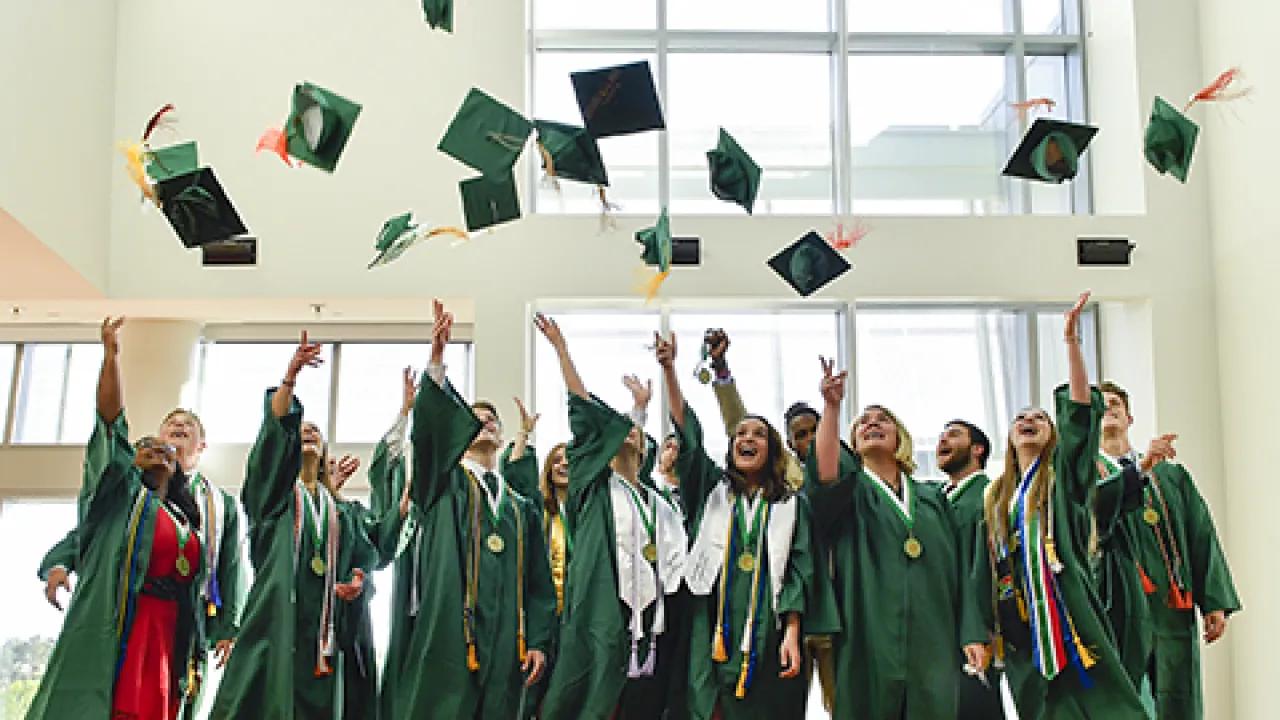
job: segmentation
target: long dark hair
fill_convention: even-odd
[[[768,420],[758,415],[748,414],[742,420],[756,420],[765,425],[767,433],[767,454],[760,485],[763,496],[770,503],[778,502],[787,498],[792,492],[786,473],[787,463],[785,451],[781,436]],[[731,436],[725,459],[725,475],[729,480],[731,490],[743,495],[747,489],[745,475],[736,468],[734,457],[734,445],[736,438],[736,427],[734,436]]]
[[[189,478],[175,460],[175,471],[168,482],[165,499],[180,511],[193,529],[197,530],[201,529],[201,517],[196,500],[191,490]],[[157,489],[148,482],[149,474],[143,473],[143,484],[153,491]]]

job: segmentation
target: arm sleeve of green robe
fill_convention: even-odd
[[[958,561],[955,568],[956,586],[959,595],[956,619],[959,632],[960,647],[975,643],[988,643],[989,635],[978,610],[978,595],[973,591],[971,578],[975,551],[974,538],[960,529],[962,525],[953,506],[943,495],[939,503],[943,522],[948,525],[952,537],[956,538],[956,556]]]
[[[72,529],[64,538],[50,548],[42,560],[38,570],[38,576],[41,581],[47,581],[50,571],[56,567],[62,567],[69,573],[76,573],[78,553],[78,534],[77,529]]]
[[[608,469],[610,463],[624,443],[633,426],[631,419],[618,413],[593,395],[587,399],[570,392],[568,402],[568,409],[571,439],[566,449],[569,479],[569,503],[570,511],[567,515],[570,522],[584,501],[587,491],[595,484],[609,478]]]
[[[680,479],[678,490],[689,528],[700,528],[703,509],[711,492],[720,480],[723,472],[705,451],[703,430],[696,414],[686,402],[683,426],[677,426],[679,448],[675,464],[676,475]]]
[[[829,484],[820,482],[817,462],[810,462],[804,467],[805,477],[803,489],[809,499],[813,512],[815,530],[821,541],[828,540],[832,532],[846,513],[850,512],[862,465],[859,457],[850,450],[846,444],[842,442],[837,479]]]
[[[512,461],[509,456],[513,445],[509,444],[503,452],[499,462],[500,472],[502,476],[513,490],[536,503],[538,507],[542,507],[543,497],[539,480],[539,472],[536,449],[533,445],[526,445],[524,452],[519,459]]]
[[[129,501],[140,484],[140,480],[133,471],[134,450],[128,439],[129,429],[124,411],[110,424],[97,414],[94,429],[86,447],[83,480],[78,499],[79,523],[82,529],[87,522],[94,526],[98,518],[115,506]],[[87,537],[81,536],[80,541],[88,541]]]
[[[962,625],[962,645],[974,642],[988,643],[995,626],[995,599],[994,594],[995,582],[989,549],[986,522],[978,523],[975,535],[972,562],[966,583],[962,587],[962,591],[971,596],[971,601],[968,605],[969,616]],[[980,638],[972,636],[976,627],[982,629]]]
[[[797,503],[796,524],[786,572],[776,611],[780,618],[790,611],[802,615],[802,626],[805,635],[829,636],[839,632],[840,624],[829,575],[822,566],[822,558],[816,550],[810,505],[806,496],[797,495],[793,501]]]
[[[713,389],[719,408],[727,437],[735,437],[737,427],[746,416],[747,412],[734,380],[731,378],[725,381],[716,381],[713,385]]]
[[[548,554],[542,530],[542,514],[539,506],[532,501],[521,502],[527,551],[525,559],[526,584],[525,615],[527,647],[550,655],[556,632],[557,595],[552,579]]]
[[[303,408],[299,400],[293,396],[289,410],[283,417],[277,418],[270,408],[274,389],[266,391],[263,421],[257,438],[249,454],[241,497],[250,526],[254,527],[287,511],[293,488],[301,468],[301,428]]]
[[[1188,561],[1190,566],[1193,597],[1202,614],[1223,610],[1229,615],[1242,609],[1232,578],[1210,511],[1188,472],[1180,466],[1170,465],[1183,487],[1187,511],[1185,526]]]
[[[367,577],[379,568],[381,558],[370,532],[371,527],[375,526],[370,512],[357,502],[342,503],[351,517],[350,524],[353,536],[350,540],[353,544],[351,558],[351,569],[360,569],[364,571]],[[339,578],[339,582],[349,582],[353,579],[349,576],[345,578]]]
[[[207,624],[209,645],[214,645],[221,640],[233,640],[239,635],[239,625],[249,585],[243,551],[241,521],[239,510],[232,497],[219,491],[224,506],[224,528],[219,549],[217,574],[219,594],[222,604],[216,615],[210,618]]]
[[[375,448],[369,470],[369,479],[371,490],[371,510],[366,519],[366,531],[378,555],[375,570],[382,570],[394,559],[404,521],[400,514],[400,499],[404,491],[405,475],[404,444],[408,416],[398,415],[397,420]]]
[[[1143,506],[1143,489],[1147,482],[1135,466],[1129,465],[1120,471],[1110,474],[1099,482],[1094,503],[1096,520],[1100,542],[1105,543],[1109,541],[1120,525],[1120,520],[1128,513],[1134,511]]]
[[[411,444],[413,451],[413,467],[410,493],[412,501],[422,512],[433,506],[452,480],[452,473],[471,442],[481,430],[481,424],[475,414],[446,378],[437,379],[429,374],[421,383],[413,410],[413,428],[411,434]]]
[[[1091,389],[1091,402],[1087,404],[1072,402],[1068,385],[1064,384],[1055,390],[1055,404],[1057,420],[1058,443],[1055,462],[1056,482],[1060,484],[1066,495],[1075,505],[1087,505],[1091,503],[1097,486],[1097,462],[1101,418],[1105,408],[1101,393],[1095,388]]]

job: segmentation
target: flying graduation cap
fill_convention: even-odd
[[[511,172],[533,130],[533,124],[516,111],[477,88],[471,88],[441,140],[438,149],[486,176],[500,177]]]
[[[1150,165],[1161,174],[1171,174],[1182,183],[1186,182],[1200,127],[1180,111],[1158,95],[1155,100],[1144,138],[1144,153]]]
[[[479,176],[461,181],[459,186],[467,230],[473,232],[516,220],[522,217],[514,174],[509,170],[504,174],[496,176]]]
[[[1040,117],[1029,129],[1012,155],[1003,171],[1003,175],[1056,184],[1073,179],[1078,171],[1079,157],[1083,154],[1098,130],[1094,127]]]
[[[766,263],[802,297],[808,297],[850,270],[852,266],[816,231],[810,231],[790,246],[786,247]]]
[[[431,28],[440,30],[452,34],[453,30],[453,0],[422,0],[422,6],[425,20]]]
[[[600,150],[595,138],[584,128],[547,120],[535,120],[533,124],[537,132],[537,144],[542,157],[543,167],[546,177],[552,180],[562,179],[586,183],[607,188],[609,181]]]
[[[291,157],[330,173],[334,170],[350,138],[354,125],[362,110],[361,106],[330,91],[310,83],[302,83],[294,87],[291,110],[283,130],[283,147]],[[277,149],[281,143],[274,130],[268,130],[259,143],[259,150],[266,148]]]
[[[159,206],[183,245],[188,248],[198,247],[208,243],[225,241],[248,232],[247,228],[219,182],[212,168],[205,167],[170,177],[156,184],[155,189]]]
[[[748,214],[752,214],[759,187],[761,175],[761,168],[741,147],[725,129],[721,127],[717,147],[707,153],[710,170],[711,191],[715,197],[721,200],[736,203],[745,209]]]
[[[599,139],[665,128],[665,122],[649,64],[646,60],[628,64],[571,73],[571,80],[586,130]]]
[[[188,142],[168,147],[152,150],[147,155],[146,173],[153,181],[160,182],[175,176],[193,172],[199,168],[197,143],[193,142]]]
[[[670,274],[673,253],[668,210],[664,207],[660,216],[654,226],[640,230],[635,235],[635,240],[642,245],[641,259],[648,266],[657,267],[656,273],[643,284],[642,289],[647,301],[652,300],[661,285]]]
[[[391,263],[399,258],[417,243],[435,236],[449,234],[464,240],[468,239],[468,235],[460,229],[449,227],[426,231],[412,221],[412,213],[406,213],[385,221],[375,241],[375,250],[379,253],[369,264],[368,269]]]

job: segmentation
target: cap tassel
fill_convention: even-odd
[[[1228,88],[1237,80],[1243,77],[1241,70],[1237,67],[1223,72],[1210,84],[1195,94],[1185,106],[1183,112],[1187,111],[1198,102],[1225,102],[1241,98],[1252,92],[1252,88],[1240,89],[1228,92]]]
[[[646,303],[652,301],[657,294],[660,287],[669,275],[670,270],[657,272],[653,275],[646,278],[638,289],[645,297]]]
[[[717,625],[714,636],[713,643],[713,648],[712,661],[718,663],[724,663],[728,661],[728,656],[724,640],[722,626]]]
[[[607,188],[603,185],[597,186],[597,192],[601,205],[601,231],[617,228],[616,220],[609,213],[620,210],[620,206],[609,201],[607,197]]]
[[[143,161],[144,151],[142,143],[120,142],[117,147],[126,156],[126,169],[131,179],[139,188],[144,198],[159,207],[159,202],[154,190],[146,174]]]
[[[1032,111],[1042,107],[1045,112],[1052,112],[1056,106],[1056,102],[1050,98],[1044,97],[1040,97],[1017,103],[1013,103],[1009,106],[1018,111],[1020,118],[1024,118]]]
[[[1136,564],[1141,580],[1144,593],[1148,595],[1155,593],[1157,589],[1154,583],[1147,574],[1144,569],[1140,564]]]
[[[736,698],[743,699],[746,695],[749,669],[749,658],[745,653],[735,693]]]
[[[288,152],[288,141],[287,136],[281,127],[272,127],[265,131],[259,140],[254,154],[267,150],[277,155],[289,168],[297,167]]]
[[[475,672],[479,670],[479,665],[476,652],[476,647],[473,642],[469,642],[467,648],[467,667],[470,672]]]
[[[148,142],[154,131],[162,127],[168,128],[172,127],[173,122],[164,120],[165,116],[175,110],[175,106],[171,103],[165,105],[151,117],[145,127],[142,137],[143,144]]]
[[[1059,574],[1063,571],[1064,567],[1056,552],[1056,544],[1052,538],[1046,538],[1044,541],[1044,548],[1047,562],[1051,570],[1054,574]]]
[[[1005,663],[1005,647],[1003,635],[995,635],[993,642],[993,656],[990,664],[996,668],[1003,668]]]
[[[1073,641],[1084,669],[1092,668],[1097,662],[1098,657],[1097,654],[1087,647],[1084,644],[1078,633],[1073,632]]]
[[[1167,603],[1170,608],[1177,610],[1192,610],[1194,606],[1193,599],[1191,593],[1176,586],[1171,587],[1167,600]]]
[[[451,227],[442,227],[436,228],[424,234],[422,239],[425,240],[442,235],[449,235],[459,239],[454,244],[458,244],[469,240],[470,236],[467,232],[457,227],[449,226]]]
[[[630,680],[641,677],[641,670],[638,661],[638,640],[632,637],[630,657],[627,676]]]
[[[1016,591],[1016,598],[1020,619],[1024,622],[1029,622],[1029,617],[1027,607],[1023,595],[1021,591]]]
[[[332,668],[329,664],[326,657],[322,655],[318,660],[314,673],[314,677],[325,677],[333,674]]]
[[[557,192],[561,191],[559,180],[556,175],[553,157],[541,142],[537,142],[536,145],[541,155],[544,169],[543,183]]]

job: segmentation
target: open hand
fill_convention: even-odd
[[[1176,449],[1172,443],[1179,437],[1175,434],[1164,434],[1151,440],[1148,451],[1140,461],[1140,467],[1143,472],[1150,472],[1157,463],[1173,460],[1176,456]]]
[[[1069,341],[1074,342],[1079,341],[1079,317],[1084,307],[1087,303],[1091,295],[1091,291],[1086,291],[1081,293],[1073,307],[1064,313],[1064,338]]]
[[[519,397],[515,397],[514,400],[520,414],[521,432],[527,435],[533,432],[537,422],[540,418],[540,413],[530,416],[526,408],[523,404]]]
[[[285,379],[292,382],[303,367],[318,367],[323,361],[320,357],[324,345],[318,343],[309,343],[307,331],[303,330],[301,335],[300,341],[290,361]]]
[[[335,491],[340,491],[346,483],[358,470],[361,464],[359,458],[349,455],[345,455],[335,463],[331,472],[331,481]]]
[[[118,333],[125,320],[123,316],[112,321],[110,317],[104,318],[101,328],[101,338],[106,355],[117,356],[119,352],[119,344]]]
[[[652,396],[652,380],[642,383],[636,375],[627,375],[622,378],[623,385],[631,392],[635,408],[647,408]]]
[[[820,393],[828,407],[839,407],[842,403],[845,396],[845,389],[848,373],[847,369],[838,373],[834,373],[835,358],[829,360],[820,356],[820,362],[823,373],[823,377],[820,383]]]
[[[443,363],[444,349],[451,340],[451,331],[454,318],[452,314],[446,311],[442,302],[437,299],[433,301],[433,314],[434,320],[431,341],[432,346],[431,355],[431,360],[433,364]]]
[[[414,406],[420,385],[419,380],[417,375],[411,367],[405,367],[403,373],[403,389],[401,414],[406,416],[410,414]]]
[[[659,365],[665,369],[669,369],[673,368],[676,355],[676,337],[673,332],[669,339],[662,338],[660,334],[655,331],[654,336],[654,345],[655,355]]]
[[[535,313],[534,318],[534,322],[535,326],[554,348],[558,350],[565,346],[565,340],[562,333],[555,320],[541,313]]]

